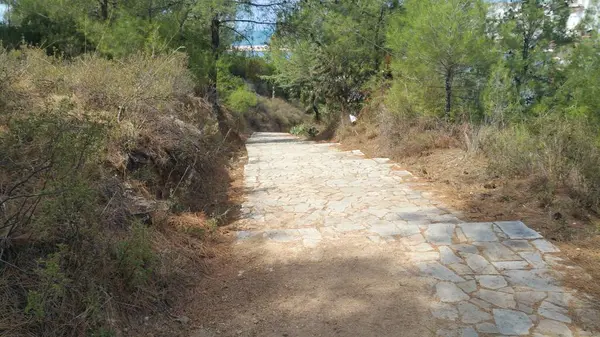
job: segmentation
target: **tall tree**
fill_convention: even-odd
[[[436,89],[443,88],[444,95],[443,114],[449,120],[452,111],[455,94],[455,84],[463,78],[468,73],[476,71],[482,57],[482,53],[486,48],[487,39],[484,33],[485,27],[486,8],[481,0],[407,0],[405,4],[405,13],[394,18],[388,33],[388,44],[395,54],[394,66],[398,81],[413,82],[412,89],[435,95]],[[429,97],[423,100],[438,102],[434,97]],[[433,105],[433,110],[439,110],[440,106]],[[461,88],[462,91],[470,88]]]

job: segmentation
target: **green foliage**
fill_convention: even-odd
[[[486,66],[486,53],[490,45],[484,33],[486,9],[482,1],[452,0],[448,1],[428,0],[405,1],[405,13],[396,15],[391,22],[388,34],[388,44],[395,56],[394,65],[395,77],[419,96],[423,108],[437,115],[449,117],[454,105],[459,102],[457,98],[477,89],[477,83],[469,83],[469,76],[481,70],[479,68]]]
[[[512,118],[514,114],[518,112],[518,102],[516,89],[509,71],[504,62],[499,62],[493,67],[487,84],[483,92],[482,98],[486,123],[489,124],[503,125]]]
[[[243,114],[247,112],[252,108],[257,106],[258,102],[257,95],[249,90],[242,86],[231,93],[228,99],[227,105],[234,111],[238,113]]]
[[[316,137],[318,135],[319,131],[314,125],[306,124],[301,124],[294,126],[290,129],[290,133],[294,135],[305,137],[312,138]]]
[[[131,235],[125,239],[118,242],[115,249],[115,257],[117,261],[118,271],[123,279],[130,288],[134,288],[146,285],[152,274],[152,267],[156,258],[152,249],[148,229],[142,224],[138,222],[134,222],[131,229]]]
[[[319,105],[325,105],[338,113],[334,114],[329,118],[336,118],[349,110],[359,109],[361,107],[349,104],[353,93],[358,92],[369,79],[382,71],[381,64],[386,52],[384,45],[386,23],[391,12],[395,11],[398,6],[395,2],[379,1],[362,2],[358,4],[347,2],[324,2],[311,0],[299,3],[298,8],[287,17],[287,25],[278,31],[272,41],[272,54],[273,64],[277,72],[270,78],[280,86],[289,91],[292,96],[300,99],[309,105],[319,119]]]

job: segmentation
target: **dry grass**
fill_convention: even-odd
[[[208,103],[193,95],[193,84],[183,55],[177,53],[159,56],[137,55],[122,60],[108,60],[93,56],[86,56],[69,61],[47,56],[39,49],[24,49],[10,54],[0,51],[0,164],[0,302],[0,328],[5,336],[76,336],[80,335],[113,336],[141,315],[166,311],[187,284],[202,276],[202,260],[218,254],[210,248],[210,242],[218,240],[217,225],[225,222],[236,207],[229,194],[231,179],[228,169],[236,155],[237,145],[223,139]]]
[[[362,112],[356,125],[339,128],[336,136],[345,149],[361,149],[368,157],[390,157],[424,181],[449,206],[462,212],[466,221],[522,220],[559,246],[568,257],[595,279],[600,279],[600,229],[596,212],[590,206],[595,198],[593,183],[574,172],[585,172],[594,176],[595,150],[589,149],[595,143],[579,131],[573,133],[565,123],[543,128],[546,136],[521,141],[542,142],[549,144],[544,150],[552,153],[532,155],[537,151],[516,144],[517,138],[507,134],[502,136],[502,144],[490,134],[498,135],[497,130],[476,128],[469,125],[452,126],[429,119],[407,119],[396,116],[390,116],[383,106],[377,105]],[[581,278],[570,278],[569,285],[600,298],[600,288],[593,282],[586,282]],[[562,135],[568,135],[570,143],[561,140]]]

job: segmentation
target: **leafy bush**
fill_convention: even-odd
[[[241,87],[236,90],[232,92],[228,99],[228,106],[234,111],[241,114],[248,112],[251,108],[256,107],[258,103],[258,99],[255,93],[250,91],[244,87]]]
[[[306,124],[302,124],[294,126],[290,129],[290,133],[299,136],[307,137],[312,138],[316,137],[318,135],[319,131],[315,126]]]
[[[186,275],[184,266],[199,259],[198,249],[183,248],[196,245],[194,238],[162,221],[176,208],[188,212],[224,212],[215,208],[215,200],[221,200],[230,181],[226,169],[233,150],[223,139],[212,116],[210,104],[193,96],[192,77],[186,68],[186,59],[182,54],[152,55],[141,54],[117,60],[108,60],[89,55],[69,60],[47,56],[42,50],[25,48],[11,53],[0,51],[0,211],[0,258],[8,263],[0,263],[0,326],[16,336],[112,335],[113,325],[109,320],[131,313],[132,304],[140,311],[150,310],[176,289]],[[181,235],[185,235],[186,245],[175,245],[169,253],[156,249],[156,240],[162,240],[162,246],[171,244],[171,236],[182,240]]]

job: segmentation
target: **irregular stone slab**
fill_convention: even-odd
[[[460,336],[463,337],[477,337],[479,336],[477,332],[471,327],[468,327],[463,329]]]
[[[563,289],[558,285],[558,281],[554,278],[551,271],[546,269],[535,269],[531,270],[507,270],[502,273],[506,276],[508,282],[512,285],[520,286],[529,288],[534,291],[562,291]]]
[[[424,236],[419,233],[420,234],[416,234],[405,237],[402,238],[402,241],[405,245],[410,246],[417,245],[425,242]],[[418,226],[417,229],[418,231]]]
[[[298,231],[304,240],[313,240],[317,241],[322,239],[322,236],[320,232],[315,228],[299,228]]]
[[[535,248],[531,246],[527,240],[506,240],[501,242],[503,244],[510,248],[514,251],[518,252],[523,251],[531,251]]]
[[[436,286],[436,294],[439,299],[443,302],[458,302],[468,300],[469,296],[465,293],[453,283],[447,282],[439,282]]]
[[[426,243],[422,243],[417,245],[411,246],[409,246],[409,250],[417,252],[424,252],[433,251],[434,249],[430,244]]]
[[[473,272],[468,266],[463,264],[457,263],[453,264],[448,265],[449,269],[450,268],[458,274],[461,275],[465,275],[472,274]]]
[[[334,227],[336,231],[341,232],[346,232],[363,230],[365,228],[364,227],[358,224],[353,223],[349,222],[345,222],[347,223],[336,224]]]
[[[517,309],[520,311],[524,312],[528,314],[533,314],[534,310],[534,309],[524,304],[520,303],[517,304]]]
[[[481,308],[486,309],[490,309],[491,307],[491,305],[487,302],[484,301],[477,298],[471,298],[469,301],[474,304]]]
[[[455,234],[457,238],[460,243],[464,243],[468,242],[468,239],[464,233],[461,229],[460,227],[456,227],[455,232]]]
[[[458,312],[455,306],[451,304],[445,303],[434,303],[431,309],[433,316],[439,319],[449,320],[453,321],[457,319],[458,317]]]
[[[459,276],[449,269],[442,265],[436,262],[423,262],[417,264],[418,268],[425,274],[429,275],[437,279],[447,281],[458,282],[462,282],[466,280]]]
[[[496,325],[491,323],[486,323],[481,323],[476,325],[476,329],[480,332],[484,333],[493,334],[499,333],[499,331]]]
[[[427,229],[424,233],[426,240],[431,243],[439,245],[450,245],[452,242],[452,238],[454,230],[454,224],[434,223],[436,224],[430,224]]]
[[[440,257],[438,252],[433,251],[431,252],[414,252],[408,253],[408,255],[411,259],[413,262],[434,261],[438,261]]]
[[[380,164],[390,163],[390,159],[388,158],[373,158],[371,159]]]
[[[545,292],[527,291],[525,292],[517,292],[515,295],[516,300],[519,302],[524,303],[530,306],[532,306],[536,304],[546,298],[547,296]]]
[[[481,275],[476,277],[477,280],[481,286],[490,289],[499,289],[504,287],[508,285],[504,277],[497,275]]]
[[[571,331],[565,324],[558,322],[550,320],[545,319],[541,320],[537,327],[534,331],[535,333],[539,333],[545,336],[570,337],[574,336]]]
[[[382,224],[372,225],[369,229],[368,227],[368,231],[378,234],[382,236],[388,236],[399,235],[403,232],[397,227],[393,223],[389,223],[387,224]]]
[[[477,285],[475,281],[474,280],[470,280],[468,281],[457,283],[457,284],[461,289],[467,293],[469,293],[473,292],[477,290]]]
[[[519,221],[506,221],[502,222],[494,222],[510,239],[536,239],[543,237],[538,233],[526,226],[523,222]]]
[[[538,269],[542,269],[547,267],[547,263],[543,260],[542,255],[538,252],[519,252],[519,255],[527,261],[533,268]]]
[[[494,319],[499,332],[505,335],[525,335],[529,334],[529,330],[533,325],[531,319],[525,314],[521,312],[512,310],[500,309],[494,309],[493,312]]]
[[[495,269],[486,259],[479,255],[475,254],[462,254],[468,266],[476,273],[481,274],[496,274],[498,273]]]
[[[475,246],[467,244],[454,244],[456,245],[451,245],[450,248],[462,254],[465,253],[474,254],[478,254],[479,252],[477,248]]]
[[[565,309],[555,305],[547,301],[543,301],[540,305],[538,309],[538,314],[547,318],[558,321],[566,323],[570,323],[573,321],[567,316],[569,312]]]
[[[510,308],[512,309],[516,308],[516,303],[513,295],[501,292],[484,289],[480,289],[480,290],[474,293],[474,296],[502,308]]]
[[[255,236],[259,234],[260,234],[260,232],[246,231],[240,231],[236,232],[236,239],[239,240],[246,240]]]
[[[558,248],[551,243],[546,240],[540,239],[542,240],[534,240],[530,242],[541,252],[544,253],[555,253],[560,251]]]
[[[520,260],[519,256],[505,246],[498,242],[483,242],[479,243],[473,243],[482,249],[483,255],[491,261],[509,261]]]
[[[525,261],[501,261],[499,262],[492,262],[492,263],[497,269],[501,271],[508,270],[515,270],[528,269],[529,267],[529,263]]]
[[[576,300],[574,296],[573,295],[569,293],[559,292],[551,292],[549,293],[548,294],[547,301],[548,301],[554,304],[567,308],[571,305],[572,302]]]
[[[460,228],[464,234],[470,241],[479,242],[494,241],[498,241],[498,238],[492,228],[492,223],[463,223],[459,224]]]
[[[448,265],[456,263],[461,263],[464,261],[463,260],[454,254],[454,253],[449,247],[445,246],[440,246],[439,249],[442,264]]]
[[[264,235],[268,238],[273,241],[285,243],[285,242],[289,242],[293,241],[298,240],[300,239],[300,235],[297,229],[284,229],[282,230],[271,230],[264,232]]]
[[[466,302],[458,302],[457,306],[462,322],[470,324],[478,323],[492,319],[491,315],[481,310],[473,304]]]

